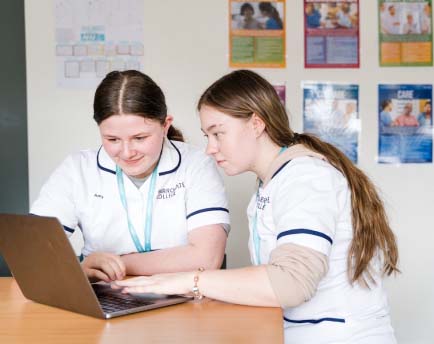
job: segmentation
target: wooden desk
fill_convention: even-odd
[[[55,343],[113,343],[120,344],[141,343],[226,343],[283,343],[283,333],[282,312],[276,308],[249,307],[223,303],[207,299],[198,302],[194,301],[165,308],[138,313],[108,320],[101,320],[43,305],[25,299],[13,278],[2,277],[0,281],[0,343],[10,344],[17,343],[42,343],[46,344]]]

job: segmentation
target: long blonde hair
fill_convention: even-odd
[[[302,144],[311,150],[323,155],[328,161],[333,166],[346,177],[351,194],[353,236],[347,260],[348,274],[351,283],[357,281],[366,285],[366,278],[375,283],[369,271],[369,262],[379,250],[384,259],[383,272],[388,275],[399,271],[397,267],[398,257],[398,251],[395,237],[389,225],[383,204],[373,184],[366,175],[349,160],[340,150],[312,135],[306,134],[296,134],[291,129],[286,111],[272,85],[256,73],[246,70],[238,70],[224,76],[211,85],[203,94],[198,103],[198,109],[205,105],[212,107],[224,113],[234,117],[248,119],[254,113],[264,121],[267,133],[273,142],[280,146],[289,146],[295,144]]]

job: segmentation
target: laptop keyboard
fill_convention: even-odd
[[[98,299],[102,308],[105,313],[112,313],[117,311],[121,311],[138,307],[150,305],[154,303],[154,302],[147,301],[139,299],[135,299],[122,294],[105,294],[101,295],[98,295]]]

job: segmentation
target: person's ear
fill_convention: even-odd
[[[165,120],[163,124],[164,132],[165,135],[167,135],[169,129],[173,122],[173,116],[169,115],[167,115]]]
[[[251,123],[257,137],[261,136],[262,134],[265,130],[265,124],[261,117],[259,116],[255,113],[254,112],[251,118]]]

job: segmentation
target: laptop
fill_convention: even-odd
[[[31,215],[18,215],[0,214],[0,252],[4,257],[23,294],[26,298],[42,304],[56,307],[94,317],[106,319],[128,314],[178,304],[192,299],[188,297],[175,295],[143,294],[122,294],[120,290],[111,289],[110,284],[98,283],[90,283],[82,268],[66,235],[61,224],[56,218]]]

